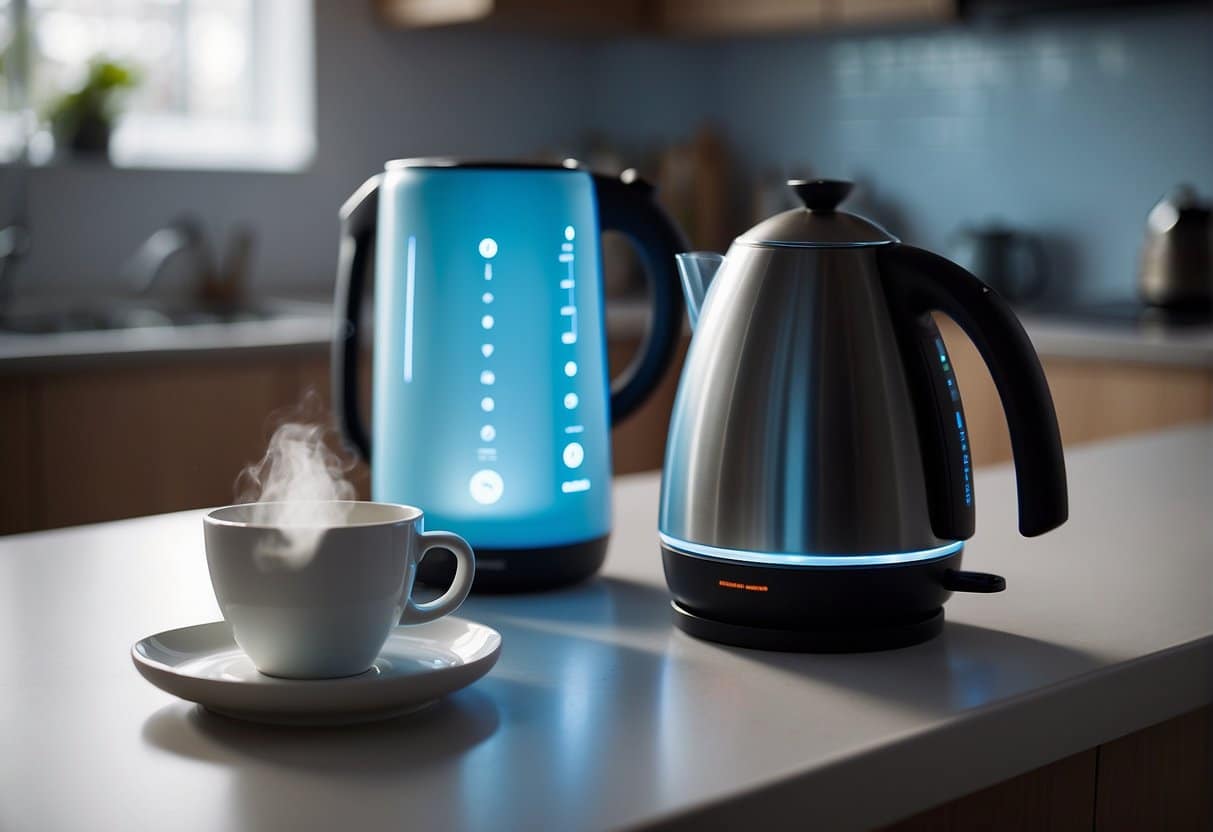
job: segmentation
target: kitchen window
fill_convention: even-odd
[[[203,169],[299,170],[311,161],[315,148],[312,2],[308,0],[0,0],[0,43],[9,85],[0,94],[0,151],[9,161],[18,155],[25,136],[29,137],[31,159],[36,163],[50,161],[55,148],[44,116],[52,100],[78,87],[94,60],[115,60],[135,70],[138,84],[129,92],[109,146],[110,159],[116,166]],[[9,62],[20,50],[16,32],[23,17],[28,31],[29,80],[14,84]]]

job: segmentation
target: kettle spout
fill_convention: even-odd
[[[709,287],[725,260],[723,255],[713,252],[685,252],[676,255],[677,264],[680,275],[688,310],[688,314],[692,330],[697,326],[699,314]]]

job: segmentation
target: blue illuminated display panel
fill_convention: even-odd
[[[971,460],[966,427],[960,405],[960,397],[953,370],[944,344],[941,338],[936,337],[935,344],[950,397],[956,408],[953,413],[958,434],[962,466],[964,490],[964,499],[966,506],[971,506],[973,501],[973,491],[971,475]]]
[[[375,309],[376,345],[394,345],[374,355],[374,378],[372,491],[376,500],[415,504],[427,510],[432,528],[452,528],[477,546],[501,547],[557,545],[607,534],[610,520],[608,390],[597,223],[592,182],[588,174],[573,171],[469,170],[404,169],[387,175],[409,180],[406,187],[386,188],[380,206]]]

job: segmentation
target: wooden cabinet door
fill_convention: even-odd
[[[646,0],[595,0],[591,2],[569,2],[565,0],[437,0],[376,0],[375,5],[383,22],[396,27],[411,28],[487,23],[506,28],[522,28],[553,32],[622,32],[641,30],[646,19]]]
[[[1068,447],[1098,440],[1213,420],[1213,370],[1100,360],[1049,358],[1041,360],[1049,383],[1064,444]],[[953,322],[940,318],[939,326],[950,353],[962,396],[976,466],[1007,461],[1012,455],[1004,412],[988,370],[974,346]]]
[[[275,413],[292,403],[297,384],[293,363],[262,361],[187,363],[149,368],[128,368],[46,376],[34,383],[39,428],[37,451],[40,476],[33,482],[44,528],[231,503],[240,470],[263,456]]]
[[[887,24],[949,20],[957,15],[957,0],[831,0],[829,12],[831,22],[845,25],[874,24]]]
[[[276,424],[292,418],[290,410],[295,404],[295,371],[293,363],[264,362],[204,365],[176,373],[165,371],[154,380],[151,394],[159,405],[162,417],[155,432],[159,485],[156,512],[229,504],[237,500],[236,479],[245,467],[262,459]]]
[[[721,0],[664,0],[658,6],[658,27],[678,33],[697,34],[739,34],[811,29],[824,25],[827,20],[827,0]]]
[[[1197,368],[1086,361],[1050,358],[1043,362],[1053,391],[1064,441],[1074,444],[1210,420],[1213,416],[1213,371]]]
[[[670,418],[683,363],[690,340],[684,336],[670,366],[649,398],[630,416],[612,429],[612,464],[615,475],[660,469],[664,461],[664,453]],[[608,361],[613,378],[624,371],[641,345],[640,338],[609,338],[608,343]]]
[[[1068,832],[1072,830],[1091,830],[1093,826],[1098,750],[1090,749],[945,804],[884,828],[881,832],[1003,832]]]
[[[1213,708],[1205,707],[1103,745],[1099,750],[1099,760],[1095,826],[1096,832],[1134,832],[1138,830],[1174,830],[1178,832],[1207,832],[1213,823]]]
[[[38,528],[36,499],[32,491],[36,468],[35,457],[34,419],[28,381],[24,378],[0,379],[0,534],[10,534]]]
[[[158,438],[166,415],[156,394],[156,380],[162,371],[134,369],[46,376],[37,383],[37,408],[40,423],[39,442],[40,481],[36,484],[45,526],[51,528],[134,516],[159,510],[163,451]]]

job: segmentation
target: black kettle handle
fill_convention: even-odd
[[[677,346],[683,318],[683,304],[674,255],[690,249],[682,232],[655,201],[653,187],[629,170],[620,178],[592,175],[597,196],[600,229],[621,232],[637,248],[650,289],[652,306],[651,325],[640,355],[623,375],[612,384],[611,401],[611,424],[617,424],[638,408],[658,384],[673,358]]]
[[[358,362],[360,350],[360,313],[365,287],[374,264],[378,193],[382,178],[381,173],[366,181],[340,208],[341,233],[334,303],[334,333],[331,356],[331,392],[337,424],[341,434],[363,459],[369,462],[371,453],[370,440],[361,412],[358,387]]]
[[[928,317],[932,310],[941,311],[957,322],[979,351],[988,366],[1006,414],[1016,472],[1020,532],[1027,537],[1042,534],[1062,524],[1068,517],[1068,497],[1062,445],[1051,394],[1038,358],[1030,340],[1007,303],[991,289],[959,265],[930,252],[902,244],[879,246],[877,253],[881,276],[890,299],[905,306],[903,312],[915,317]]]

